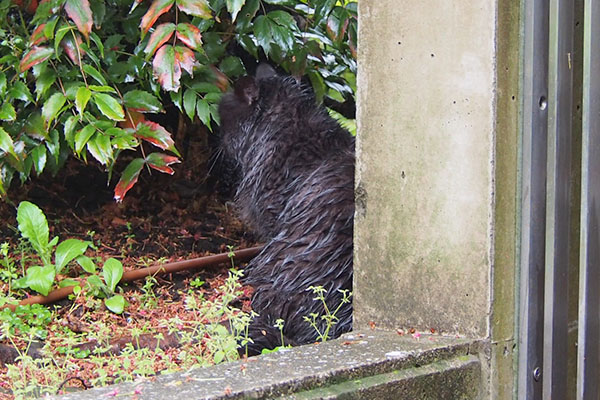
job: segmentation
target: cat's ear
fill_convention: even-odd
[[[277,75],[277,74],[274,68],[268,64],[264,63],[262,63],[258,65],[256,72],[256,79],[265,79],[273,77]]]
[[[246,76],[239,79],[236,83],[234,89],[235,95],[242,101],[246,104],[250,105],[255,102],[258,98],[259,93],[259,89],[255,79],[249,76]]]

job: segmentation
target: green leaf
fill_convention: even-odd
[[[27,239],[38,254],[43,260],[45,264],[49,264],[50,260],[47,254],[49,246],[49,231],[47,221],[45,216],[39,207],[27,201],[22,201],[18,207],[17,214],[18,228],[22,236]]]
[[[232,22],[235,22],[237,15],[245,3],[245,0],[226,0],[227,11],[228,10],[232,16]]]
[[[87,278],[87,284],[92,288],[98,290],[100,290],[106,287],[99,277],[96,275],[92,275]]]
[[[238,32],[247,32],[247,30],[251,28],[252,24],[252,20],[255,16],[260,6],[260,0],[246,0],[244,6],[241,10],[239,14],[237,19],[236,30]]]
[[[84,255],[81,255],[75,259],[77,263],[81,266],[83,270],[93,275],[96,271],[96,267],[93,261],[88,257]]]
[[[109,93],[117,94],[117,91],[113,88],[109,86],[105,85],[89,85],[88,88],[92,91],[94,92]]]
[[[31,155],[33,161],[33,165],[36,171],[37,175],[40,175],[43,171],[46,165],[47,157],[46,148],[44,144],[40,144],[32,150]]]
[[[0,71],[0,96],[4,96],[5,92],[6,94],[7,83],[7,79],[5,73]]]
[[[110,119],[118,121],[124,120],[124,111],[120,103],[113,97],[108,94],[104,93],[93,93],[92,95],[94,99],[96,105],[104,115]]]
[[[0,120],[9,121],[14,121],[16,118],[16,112],[12,104],[8,102],[5,102],[0,108]]]
[[[75,146],[75,150],[78,155],[80,154],[84,147],[87,143],[92,135],[96,132],[96,127],[90,124],[85,126],[81,130],[76,133],[74,142]]]
[[[90,7],[92,11],[93,17],[94,26],[99,29],[104,21],[106,13],[106,7],[103,0],[90,0]],[[92,31],[91,37],[93,38],[94,33]]]
[[[0,149],[4,151],[5,152],[10,154],[17,159],[18,158],[16,153],[15,150],[13,141],[10,135],[1,127],[0,128]]]
[[[198,99],[197,103],[196,104],[196,111],[199,118],[205,126],[210,127],[210,112],[208,103],[203,99]]]
[[[113,152],[111,144],[110,137],[99,132],[97,132],[92,139],[87,142],[87,148],[94,158],[100,162],[101,164],[106,165],[113,159]]]
[[[55,269],[53,265],[47,265],[43,267],[37,266],[31,267],[27,270],[26,281],[28,286],[32,289],[41,294],[47,296],[54,282],[55,274]]]
[[[137,182],[139,174],[145,163],[144,159],[140,158],[136,158],[130,162],[122,174],[120,179],[115,188],[114,193],[114,198],[117,202],[121,202],[128,190]]]
[[[124,310],[124,308],[126,304],[124,297],[121,295],[115,295],[105,300],[105,306],[111,311],[116,314],[121,314]]]
[[[56,247],[55,256],[55,263],[56,273],[60,274],[62,270],[69,262],[78,257],[83,255],[89,246],[89,242],[84,241],[77,239],[67,239],[61,243]]]
[[[265,54],[269,55],[271,48],[271,44],[273,40],[270,23],[268,18],[264,15],[260,15],[254,20],[254,24],[253,31],[258,43],[264,50]]]
[[[12,84],[10,89],[9,89],[8,93],[11,98],[20,100],[26,103],[33,102],[33,98],[29,89],[23,82],[17,80]]]
[[[183,103],[184,109],[188,117],[193,121],[194,116],[195,114],[196,100],[197,96],[194,90],[188,89],[187,89],[184,94],[183,99]]]
[[[230,56],[223,59],[219,66],[220,70],[229,77],[238,77],[246,74],[245,68],[242,62],[239,57]]]
[[[157,26],[154,31],[151,35],[147,45],[144,50],[146,54],[146,59],[149,59],[156,51],[156,50],[171,38],[176,28],[176,25],[172,23],[164,23]]]
[[[64,124],[64,137],[67,143],[72,150],[76,149],[75,148],[75,139],[74,134],[76,125],[78,121],[78,116],[73,115],[68,117]]]
[[[315,24],[317,25],[321,23],[325,19],[328,17],[336,3],[336,0],[323,0],[315,7]]]
[[[123,98],[125,106],[129,109],[140,112],[145,113],[154,113],[163,112],[164,110],[160,101],[157,97],[150,93],[142,90],[132,90],[124,94]]]
[[[75,101],[76,108],[81,115],[83,115],[83,112],[88,102],[91,97],[91,92],[87,87],[83,86],[79,87],[76,94]]]
[[[87,40],[91,31],[93,20],[91,8],[88,0],[66,0],[64,7],[65,11],[70,19],[74,22],[80,32],[85,36]]]
[[[53,85],[57,78],[56,72],[52,69],[46,68],[46,65],[41,65],[40,71],[35,82],[36,100],[39,100],[48,90]],[[34,66],[34,74],[36,70]]]
[[[177,3],[179,10],[187,14],[195,16],[206,19],[212,18],[211,10],[207,0],[178,0]]]
[[[75,291],[75,287],[79,287],[80,289],[79,282],[79,281],[73,279],[67,278],[66,279],[62,279],[59,283],[58,281],[58,286],[61,288],[65,287],[69,287],[73,286],[74,288],[74,292],[76,295]]]
[[[110,258],[105,261],[102,271],[103,276],[106,284],[112,293],[114,292],[117,285],[120,281],[123,275],[123,267],[121,262],[114,258]]]
[[[50,125],[52,121],[57,115],[60,111],[66,101],[66,97],[60,92],[56,92],[45,102],[42,108],[42,115],[47,125]]]
[[[82,68],[84,72],[92,77],[99,83],[106,86],[107,82],[103,75],[99,72],[92,66],[88,64],[84,64]]]

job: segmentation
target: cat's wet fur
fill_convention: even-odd
[[[254,287],[252,309],[259,314],[250,324],[250,336],[254,343],[248,347],[249,354],[257,354],[264,348],[272,348],[281,345],[280,332],[274,326],[277,319],[285,320],[284,333],[286,344],[306,344],[317,340],[317,331],[302,318],[313,313],[324,314],[324,305],[315,299],[308,286],[321,286],[326,289],[326,302],[330,310],[335,309],[343,297],[338,289],[352,290],[352,247],[354,200],[353,188],[354,170],[354,138],[333,119],[323,107],[317,105],[311,90],[290,77],[278,76],[269,66],[261,65],[255,77],[243,77],[236,84],[233,91],[224,96],[220,108],[222,146],[226,154],[237,162],[241,177],[235,198],[241,218],[268,244],[245,268],[245,283]],[[352,304],[344,304],[337,314],[338,321],[328,335],[335,338],[352,327]],[[318,317],[319,328],[324,332],[325,322]]]

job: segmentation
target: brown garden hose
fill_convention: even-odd
[[[129,282],[149,276],[158,275],[162,275],[190,269],[212,266],[230,261],[230,253],[219,254],[207,256],[164,264],[140,269],[132,270],[124,272],[120,282]],[[49,304],[65,298],[73,292],[75,286],[68,286],[53,291],[46,296],[38,295],[29,297],[20,301],[18,305],[37,304]],[[263,247],[259,246],[233,252],[233,259],[237,262],[242,262],[249,261],[261,251]],[[14,311],[16,307],[13,303],[0,308],[1,309],[7,307]]]

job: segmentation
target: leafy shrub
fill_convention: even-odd
[[[309,79],[318,98],[347,117],[352,117],[355,81],[356,25],[356,1],[343,0],[97,0],[34,0],[0,0],[0,196],[5,196],[15,175],[22,182],[45,171],[55,174],[71,155],[85,162],[92,161],[105,168],[110,177],[120,156],[127,151],[128,164],[121,172],[113,194],[118,202],[136,182],[141,171],[146,167],[173,175],[172,164],[180,162],[181,155],[175,145],[174,136],[156,114],[175,109],[178,116],[198,120],[212,131],[218,124],[217,103],[232,79],[244,74],[259,60],[271,62],[292,75]]]

